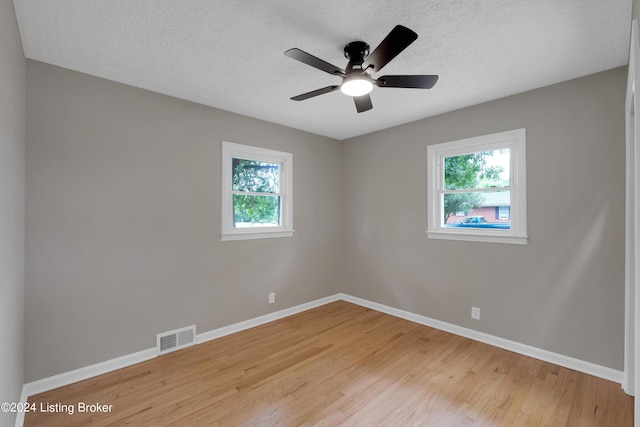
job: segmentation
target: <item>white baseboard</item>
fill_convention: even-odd
[[[77,382],[149,360],[156,357],[156,347],[133,353],[67,372],[31,382],[24,385],[23,392],[27,397]]]
[[[495,336],[409,312],[345,294],[340,294],[340,299],[407,320],[428,326],[511,351],[591,375],[622,384],[624,379],[624,372],[542,349]]]
[[[49,377],[24,384],[22,392],[25,403],[28,396],[37,394],[110,372],[158,357],[155,347],[134,353]],[[198,344],[238,332],[286,317],[339,300],[340,294],[323,298],[251,319],[196,335],[196,344]]]
[[[244,321],[203,333],[197,335],[196,340],[196,344],[202,343],[251,328],[296,314],[333,302],[340,300],[342,294],[335,295],[323,298],[268,314]]]
[[[152,359],[156,357],[156,348],[152,348],[119,357],[78,369],[49,377],[24,384],[21,395],[21,403],[26,403],[30,396],[61,387],[90,378],[110,372],[139,363]],[[18,412],[15,425],[17,427],[23,427],[25,412]]]
[[[336,301],[342,300],[421,324],[531,357],[591,375],[622,384],[624,379],[624,372],[588,362],[477,331],[427,317],[342,293],[334,295],[316,300],[203,333],[196,335],[196,344],[202,343],[251,328],[286,317]],[[44,392],[139,363],[152,359],[156,357],[156,347],[109,360],[85,367],[39,380],[24,384],[21,396],[21,402],[26,402],[29,396]],[[19,413],[14,426],[21,427],[24,421],[24,413]]]

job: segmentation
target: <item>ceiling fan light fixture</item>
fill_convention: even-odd
[[[340,88],[343,93],[350,96],[355,97],[362,96],[367,94],[371,92],[373,88],[373,84],[370,78],[360,75],[352,77],[346,77],[343,82]]]

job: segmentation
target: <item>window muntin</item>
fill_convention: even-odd
[[[427,235],[432,238],[526,244],[526,185],[525,128],[485,136],[427,146],[428,174],[428,202]]]
[[[224,141],[222,145],[222,240],[232,240],[291,236],[293,232],[292,223],[292,154],[273,150],[232,143]]]

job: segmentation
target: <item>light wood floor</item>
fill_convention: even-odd
[[[633,426],[633,398],[626,396],[617,384],[410,322],[345,302],[339,301],[303,313],[167,355],[117,371],[31,397],[28,402],[73,405],[75,413],[27,413],[25,426],[129,425],[134,426],[273,426],[326,425],[393,426]],[[77,412],[77,403],[113,405],[110,412],[102,414]]]

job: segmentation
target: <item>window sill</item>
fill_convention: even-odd
[[[295,230],[279,230],[265,231],[267,230],[255,231],[252,230],[247,232],[241,232],[229,233],[221,234],[221,241],[247,240],[258,239],[273,238],[288,237],[292,237]]]
[[[506,235],[501,235],[482,233],[468,233],[436,231],[425,231],[428,237],[428,238],[450,240],[495,243],[514,244],[526,245],[528,242],[528,236]]]

